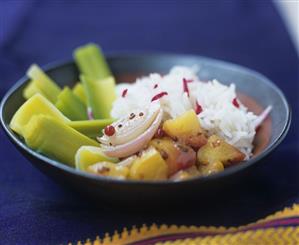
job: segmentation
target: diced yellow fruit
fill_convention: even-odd
[[[163,138],[161,139],[154,139],[150,141],[150,145],[154,147],[160,154],[167,164],[168,166],[168,176],[170,176],[182,169],[185,169],[190,167],[196,163],[196,154],[194,150],[192,148],[177,142],[174,142],[172,139],[168,138]]]
[[[78,82],[73,88],[73,90],[72,88],[74,94],[77,95],[80,100],[86,105],[87,105],[87,98],[85,93],[84,88],[82,84],[83,83]]]
[[[23,134],[23,130],[24,126],[28,123],[32,116],[41,114],[50,116],[62,122],[67,122],[70,120],[64,116],[53,104],[40,94],[36,94],[33,96],[24,103],[17,111],[14,115],[10,123],[10,128],[22,136]]]
[[[179,140],[186,144],[191,146],[195,148],[199,148],[203,145],[206,144],[206,139],[205,132],[201,127],[195,112],[193,111],[195,110],[189,110],[180,116],[174,119],[170,119],[165,121],[163,124],[163,129],[167,135],[171,137]]]
[[[223,139],[217,135],[213,135],[208,138],[208,143],[199,149],[197,153],[197,159],[200,164],[209,164],[217,162],[222,162],[224,166],[227,166],[242,161],[245,157],[244,153],[243,153],[233,146],[229,144]]]
[[[42,153],[47,156],[52,157],[58,160],[71,166],[75,166],[75,155],[77,151],[80,147],[84,145],[95,146],[99,146],[99,144],[93,140],[81,134],[64,123],[52,117],[47,116],[43,115],[36,115],[31,117],[31,118],[27,125],[24,127],[23,134],[26,144],[31,148],[37,151]]]
[[[55,103],[58,96],[61,90],[59,86],[36,64],[32,64],[34,65],[31,65],[27,72],[27,76],[32,79],[33,83],[40,93],[53,103]]]
[[[206,176],[220,172],[222,172],[224,170],[224,166],[223,166],[222,162],[218,161],[216,161],[211,163],[205,164],[207,165],[201,164],[198,168],[199,172],[201,176]]]
[[[129,168],[125,166],[120,166],[117,164],[109,162],[103,161],[105,162],[100,162],[93,165],[91,165],[88,167],[87,168],[87,172],[103,176],[107,176],[120,179],[125,179],[128,177],[129,173]]]
[[[99,162],[106,161],[115,163],[119,161],[117,158],[112,158],[105,155],[101,150],[101,148],[92,146],[81,146],[76,153],[75,158],[75,164],[77,169],[81,170],[86,171],[88,166],[92,165]]]
[[[95,138],[98,136],[102,135],[102,128],[103,130],[106,126],[111,124],[114,120],[115,119],[98,119],[96,120],[91,120],[75,121],[71,121],[67,123],[70,126],[81,133],[91,138]]]
[[[189,110],[180,116],[174,119],[170,119],[165,121],[163,125],[163,129],[168,135],[176,137],[183,134],[188,135],[193,135],[198,133],[201,129],[198,119],[194,110]]]
[[[23,96],[25,99],[29,99],[30,98],[37,93],[41,93],[41,92],[36,86],[34,82],[35,81],[30,81],[28,85],[24,88],[23,92]]]
[[[180,181],[192,178],[200,175],[200,173],[196,167],[197,166],[193,166],[189,168],[184,170],[181,170],[174,175],[173,176],[172,175],[170,179],[174,181]]]
[[[162,180],[167,179],[167,176],[168,168],[166,163],[161,156],[159,152],[155,149],[151,147],[150,148],[142,153],[141,157],[138,157],[133,163],[133,164],[130,169],[130,179],[139,180]]]

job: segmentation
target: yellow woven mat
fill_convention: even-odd
[[[149,227],[145,225],[138,229],[134,226],[129,232],[126,228],[120,233],[116,232],[112,235],[106,234],[104,238],[97,237],[94,241],[88,239],[85,243],[77,242],[76,245],[134,245],[146,245],[150,244],[167,245],[177,245],[179,244],[188,245],[263,245],[286,244],[299,245],[299,204],[295,204],[293,207],[285,209],[258,221],[244,226],[235,227],[193,226],[179,226],[173,225],[169,226],[165,225],[158,226],[154,224]]]

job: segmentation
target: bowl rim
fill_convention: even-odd
[[[138,184],[154,186],[165,185],[181,185],[196,182],[205,182],[226,178],[244,170],[252,166],[270,154],[283,140],[286,136],[290,128],[292,115],[291,108],[285,96],[278,86],[269,79],[260,73],[244,66],[225,61],[198,55],[174,53],[167,53],[127,52],[116,52],[114,53],[108,53],[106,56],[107,60],[116,59],[133,58],[158,57],[168,58],[179,57],[189,59],[199,59],[204,62],[215,63],[219,66],[227,67],[231,70],[241,70],[257,77],[278,93],[286,109],[287,116],[282,130],[274,141],[263,150],[259,155],[240,164],[232,166],[221,172],[208,176],[196,177],[181,181],[176,181],[162,180],[156,181],[126,180],[100,176],[89,173],[83,171],[79,171],[75,168],[50,158],[35,151],[30,148],[21,140],[17,137],[15,133],[10,130],[8,125],[4,122],[4,108],[9,97],[13,95],[21,86],[29,81],[29,79],[26,74],[16,82],[6,93],[3,97],[0,106],[0,122],[5,132],[11,141],[26,152],[41,161],[68,173],[83,178],[87,178],[94,181],[100,181],[118,184],[134,185]],[[65,66],[74,64],[73,59],[67,59],[65,60],[55,61],[42,66],[43,70],[46,72]]]

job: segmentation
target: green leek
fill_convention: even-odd
[[[106,161],[114,163],[117,163],[119,160],[116,158],[112,158],[105,155],[101,150],[101,148],[92,146],[82,146],[77,152],[75,156],[75,164],[77,169],[81,170],[86,171],[88,166],[92,165],[99,162]]]
[[[39,94],[35,94],[29,99],[17,110],[12,119],[10,123],[10,128],[22,136],[23,132],[24,126],[28,123],[32,116],[41,114],[50,116],[62,122],[66,122],[71,121],[63,115],[51,102],[41,95]]]
[[[98,119],[96,120],[75,121],[71,121],[66,124],[83,134],[91,138],[96,138],[96,137],[101,135],[102,133],[101,131],[108,125],[112,123],[115,120],[113,119]]]
[[[75,130],[63,123],[51,117],[43,115],[34,115],[31,119],[27,125],[24,129],[24,136],[26,144],[31,148],[49,157],[54,158],[62,162],[74,167],[75,165],[75,155],[77,151],[80,147],[85,145],[94,146],[100,146],[97,142],[81,134]]]
[[[81,84],[83,83],[78,82],[73,88],[72,90],[75,95],[79,97],[82,102],[86,105],[87,105],[87,100],[83,85]]]
[[[105,79],[99,81],[95,81],[92,79],[88,77],[82,76],[80,76],[80,78],[83,83],[83,85],[87,95],[88,103],[92,110],[93,116],[96,119],[110,118],[110,112],[112,108],[113,103],[116,98],[115,87],[115,81],[113,77],[109,77]]]
[[[28,85],[24,88],[23,92],[23,96],[26,100],[30,98],[37,93],[41,93],[41,92],[36,86],[34,82],[35,81],[30,81]]]
[[[53,103],[55,103],[57,98],[57,97],[61,91],[60,87],[38,66],[38,65],[34,64],[28,69],[27,74],[27,76],[32,79],[32,81],[38,91]]]
[[[55,105],[62,113],[70,119],[73,120],[87,120],[87,109],[83,102],[67,87],[65,87],[58,96]]]
[[[85,45],[78,48],[74,51],[74,58],[79,69],[82,75],[90,77],[93,81],[106,78],[112,75],[112,74],[107,63],[103,54],[100,47],[95,44],[91,43],[86,45]]]

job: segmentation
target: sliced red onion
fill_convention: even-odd
[[[98,141],[105,145],[111,145],[115,146],[124,144],[136,138],[148,129],[153,122],[157,116],[160,109],[160,105],[152,103],[149,107],[142,110],[136,110],[126,117],[121,118],[115,122],[111,124],[115,129],[115,133],[111,136],[104,134],[102,137],[98,138]]]
[[[105,155],[112,157],[127,157],[138,152],[144,148],[153,137],[161,123],[163,115],[163,113],[162,109],[159,109],[159,112],[156,118],[149,128],[143,133],[133,140],[127,143],[121,145],[113,146],[102,145],[102,150]]]
[[[254,122],[255,128],[256,129],[258,128],[267,117],[270,113],[272,109],[272,106],[268,106],[257,118]]]

